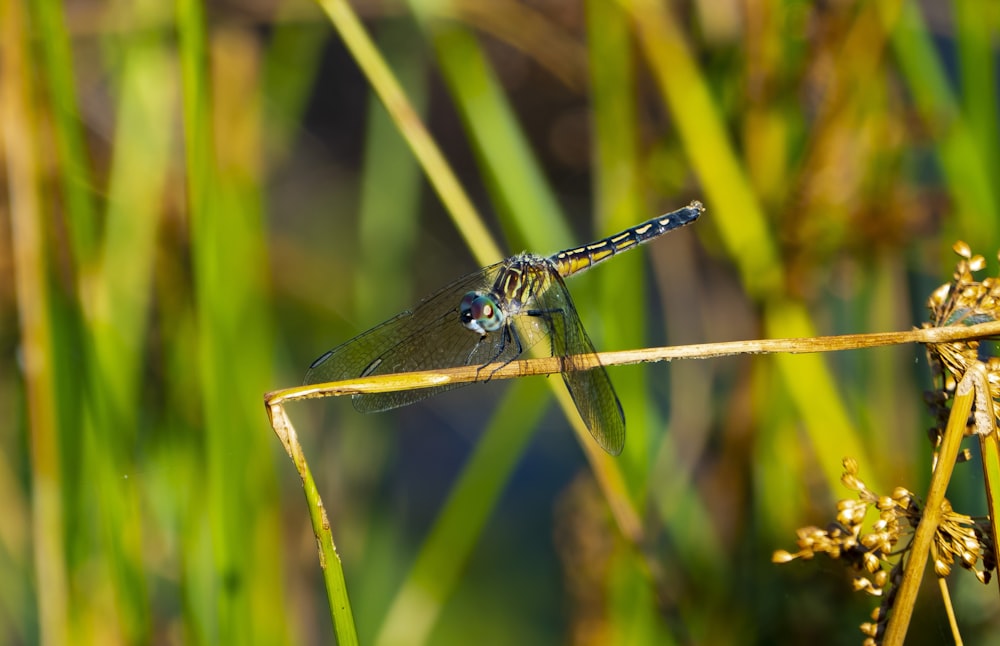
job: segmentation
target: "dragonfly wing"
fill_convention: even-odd
[[[611,455],[619,455],[624,448],[625,436],[625,424],[624,413],[607,371],[600,364],[595,368],[587,368],[584,358],[597,354],[585,330],[562,277],[552,270],[550,284],[538,294],[532,307],[539,315],[531,318],[540,319],[549,327],[553,356],[565,357],[565,366],[562,376],[585,424],[598,444]]]
[[[411,310],[406,311],[329,351],[314,362],[305,376],[305,385],[353,379],[366,376],[478,364],[481,356],[500,355],[502,335],[490,335],[483,339],[477,334],[465,328],[459,320],[459,306],[464,295],[469,291],[489,289],[504,263],[498,263],[461,278],[426,298]],[[358,395],[353,396],[354,407],[363,412],[376,412],[406,405],[466,384],[459,383],[425,389]]]

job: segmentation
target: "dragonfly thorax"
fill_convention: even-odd
[[[459,307],[460,319],[464,326],[470,330],[484,336],[489,332],[494,332],[500,329],[503,325],[505,318],[504,312],[493,295],[475,291],[471,291],[464,295]]]

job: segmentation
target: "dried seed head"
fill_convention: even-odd
[[[859,465],[853,458],[844,458],[841,484],[857,494],[855,499],[838,501],[835,520],[825,531],[812,526],[798,530],[799,552],[794,554],[781,550],[772,557],[775,562],[787,562],[796,558],[809,558],[822,553],[833,559],[841,559],[857,573],[852,584],[855,590],[882,597],[881,605],[872,614],[873,621],[861,625],[866,644],[874,645],[882,636],[902,578],[913,534],[923,515],[923,502],[904,487],[896,487],[890,496],[880,496],[870,490],[859,476]],[[924,327],[965,326],[1000,320],[1000,277],[988,277],[978,281],[973,274],[986,268],[985,257],[973,254],[969,244],[959,241],[952,247],[958,258],[951,281],[935,289],[928,300],[931,320]],[[980,341],[971,340],[927,345],[928,355],[935,379],[935,390],[924,397],[937,423],[928,435],[936,452],[940,448],[957,384],[972,367],[985,369],[988,397],[982,397],[977,387],[977,400],[1000,401],[1000,357],[980,357]],[[988,583],[997,564],[990,524],[958,513],[945,500],[931,549],[935,572],[942,577],[950,574],[955,563],[972,572],[982,583]],[[994,406],[993,420],[988,412],[971,417],[969,434],[975,430],[975,424],[985,427],[999,419]],[[864,524],[869,508],[879,515],[866,532]]]
[[[863,624],[862,630],[874,644],[882,635],[902,577],[913,532],[921,520],[924,504],[905,487],[894,487],[891,496],[881,495],[868,489],[858,476],[858,465],[854,459],[845,459],[842,483],[857,494],[857,499],[843,499],[836,502],[836,519],[823,529],[812,525],[797,529],[798,552],[779,550],[772,555],[772,562],[785,563],[797,559],[810,559],[821,553],[832,559],[839,559],[853,570],[852,586],[854,590],[883,599],[872,615],[873,622]],[[971,570],[980,582],[988,583],[995,565],[989,521],[957,513],[946,499],[941,506],[941,520],[932,545],[932,559],[936,574],[941,577],[949,575],[957,561],[965,569]],[[870,509],[878,514],[867,531],[864,524]]]

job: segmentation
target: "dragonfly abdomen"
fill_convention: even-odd
[[[693,201],[688,206],[647,221],[601,240],[578,248],[562,251],[550,257],[561,276],[566,277],[584,270],[617,254],[632,248],[692,222],[697,219],[704,209],[703,205],[698,201]]]

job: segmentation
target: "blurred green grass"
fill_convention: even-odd
[[[9,421],[0,432],[0,639],[5,643],[327,643],[332,634],[300,488],[260,409],[262,392],[297,384],[311,359],[491,258],[467,219],[455,226],[322,12],[306,2],[247,7],[143,2],[88,11],[51,1],[0,0],[0,87],[6,196],[0,245],[3,351],[0,402]],[[997,83],[993,45],[1000,14],[983,1],[959,0],[925,15],[915,3],[811,4],[774,0],[745,13],[733,3],[662,4],[651,0],[475,4],[412,1],[403,7],[360,5],[366,25],[504,250],[548,253],[602,236],[699,197],[709,210],[697,224],[569,283],[598,349],[752,338],[907,329],[921,320],[928,292],[950,276],[950,242],[963,237],[987,257],[997,248]],[[463,391],[408,411],[362,418],[345,402],[298,404],[292,412],[331,516],[362,643],[604,643],[784,643],[856,641],[870,601],[851,594],[839,570],[817,563],[771,566],[771,550],[790,546],[796,526],[825,519],[845,454],[857,457],[872,488],[926,486],[929,450],[921,395],[927,371],[919,348],[894,348],[829,357],[791,356],[613,369],[629,425],[626,452],[618,461],[593,462],[600,477],[626,483],[613,503],[635,515],[641,535],[622,536],[602,494],[540,379]],[[960,621],[971,644],[995,631],[995,595],[957,575]],[[940,604],[925,594],[913,644],[944,634]],[[955,500],[981,506],[974,469],[956,483]]]

